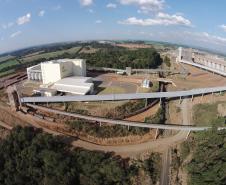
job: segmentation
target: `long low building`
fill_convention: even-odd
[[[61,92],[64,92],[72,94],[81,95],[85,95],[89,93],[92,93],[94,89],[94,84],[92,82],[92,78],[88,77],[78,77],[75,76],[66,78],[60,80],[55,83],[54,84],[51,88]]]
[[[195,50],[191,49],[185,49],[181,47],[179,49],[178,59],[177,57],[178,62],[179,62],[195,66],[203,69],[206,70],[219,74],[223,76],[226,76],[226,61],[223,59],[225,58],[219,58],[218,56],[207,54],[209,53],[202,52]]]

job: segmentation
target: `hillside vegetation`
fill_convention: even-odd
[[[192,185],[225,185],[226,183],[226,130],[216,131],[218,130],[214,129],[209,131],[198,133],[194,135],[194,141],[188,141],[183,144],[182,151],[182,156],[184,160],[189,154],[192,154],[192,160],[188,163],[186,167],[189,175],[189,184]]]
[[[157,154],[151,155],[149,159],[143,162],[140,162],[138,166],[135,161],[129,164],[129,160],[124,160],[118,156],[114,156],[113,154],[109,153],[93,152],[77,148],[78,149],[71,149],[69,145],[63,143],[60,137],[54,137],[44,133],[40,130],[29,127],[24,128],[16,127],[6,138],[0,141],[0,185],[76,185],[112,185],[121,184],[125,185],[136,184],[139,180],[142,184],[143,178],[139,176],[138,172],[142,171],[142,174],[148,174],[149,184],[153,184],[159,180],[159,161],[159,157]]]
[[[127,67],[140,68],[156,68],[160,65],[162,64],[162,60],[159,54],[156,50],[152,48],[148,48],[135,50],[124,49],[117,47],[113,47],[115,48],[110,48],[99,50],[95,53],[89,54],[91,53],[80,53],[78,57],[87,59],[87,64],[90,66],[103,67],[118,68],[123,69]]]
[[[224,126],[226,119],[226,118],[225,118],[219,114],[218,110],[218,106],[220,103],[221,102],[216,102],[218,103],[210,104],[211,103],[201,104],[195,105],[193,109],[193,119],[195,124],[201,126],[210,126],[215,125],[220,126]],[[225,105],[225,102],[223,102],[221,103]]]
[[[30,66],[43,62],[47,60],[51,60],[65,58],[82,58],[87,60],[87,65],[94,67],[101,67],[120,68],[124,69],[125,67],[142,68],[156,68],[162,64],[162,60],[158,52],[153,48],[147,48],[132,50],[120,47],[114,46],[110,44],[101,44],[94,42],[90,43],[84,43],[64,44],[57,46],[48,46],[41,48],[32,48],[18,51],[11,54],[15,54],[10,58],[6,57],[1,57],[0,76],[4,76],[12,73],[19,70],[22,70]],[[81,51],[86,50],[86,53]]]

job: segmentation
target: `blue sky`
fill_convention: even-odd
[[[138,39],[162,41],[198,46],[221,51],[226,53],[226,1],[203,0],[108,0],[0,0],[0,53],[25,47],[54,42],[83,40],[110,39]]]

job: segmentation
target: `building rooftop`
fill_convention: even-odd
[[[55,59],[57,60],[52,60],[43,62],[41,63],[45,63],[46,65],[46,63],[55,64],[66,62],[75,61],[81,61],[85,59]]]
[[[70,77],[62,79],[56,82],[51,88],[63,92],[71,93],[73,94],[84,95],[86,94],[93,89],[92,77],[80,77],[72,76],[74,77]]]

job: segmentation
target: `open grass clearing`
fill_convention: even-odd
[[[202,104],[198,104],[193,107],[193,121],[195,125],[200,126],[213,126],[211,125],[223,126],[225,123],[225,118],[220,114],[218,110],[218,106],[222,104],[223,105],[225,106],[226,104],[226,102],[217,102],[212,104],[208,103]]]

